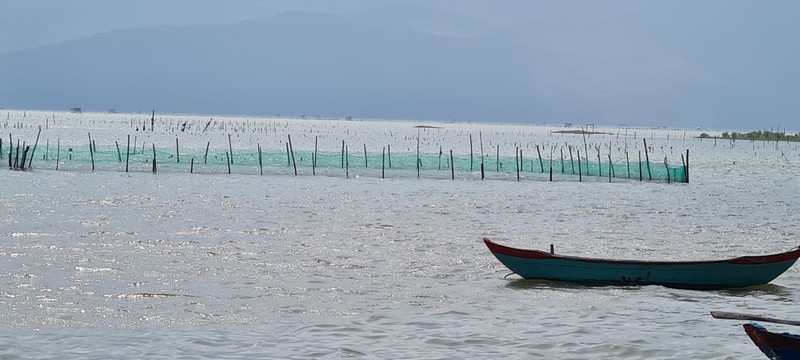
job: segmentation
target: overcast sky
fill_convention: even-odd
[[[445,0],[439,1],[338,0],[334,1],[293,0],[258,1],[254,0],[140,0],[136,1],[90,0],[52,1],[4,1],[0,6],[0,53],[22,53],[40,47],[115,30],[209,24],[233,24],[246,20],[267,18],[291,9],[337,15],[360,23],[409,29],[454,39],[465,38],[507,42],[515,47],[506,55],[528,66],[512,76],[524,94],[505,103],[504,108],[514,109],[514,102],[524,102],[517,111],[498,109],[492,121],[570,122],[742,129],[760,129],[780,126],[800,130],[800,12],[800,0],[759,1],[709,0],[512,1]],[[476,115],[479,119],[472,119],[460,109],[443,109],[439,112],[429,112],[420,106],[420,113],[364,110],[363,115],[388,118],[407,117],[432,118],[453,112],[453,118],[477,120],[491,116],[489,109]],[[356,107],[348,114],[335,113],[323,115],[362,115]],[[496,100],[484,97],[466,102],[491,102]],[[0,104],[13,108],[15,104],[0,98]],[[37,108],[37,102],[20,102]],[[44,99],[40,107],[52,107]],[[220,110],[236,114],[236,109]],[[320,112],[335,110],[319,107]]]

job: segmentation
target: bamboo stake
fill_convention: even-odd
[[[34,156],[38,143],[41,132],[41,126],[39,126],[38,129],[38,131],[35,143],[33,148],[31,152],[31,155],[29,159],[28,168],[30,168],[32,167],[32,163]]]
[[[642,167],[641,156],[641,152],[640,150],[638,154],[639,156],[639,180],[642,181],[643,181],[643,174]]]
[[[626,147],[625,153],[627,166],[628,176],[629,180],[631,178],[630,165],[628,150]]]
[[[129,166],[130,147],[130,135],[128,135],[127,138],[126,156],[125,165],[125,171],[127,174]]]
[[[262,149],[259,142],[258,147],[259,165],[260,171],[260,175],[263,175],[263,168],[262,153]]]
[[[470,172],[474,171],[473,170],[473,145],[472,134],[469,135],[470,143]]]
[[[207,157],[210,145],[210,141],[208,141],[204,156],[204,164],[207,164]]]
[[[572,173],[573,175],[575,174],[574,163],[572,153],[572,147],[571,144],[568,148],[570,159]]]
[[[686,152],[686,158],[685,169],[686,179],[686,183],[689,183],[689,149],[687,149]]]
[[[286,143],[285,144],[287,160],[287,166],[291,166],[291,156],[288,142]]]
[[[451,148],[450,153],[451,171],[451,179],[454,180],[454,165],[453,152]]]
[[[539,158],[540,164],[541,173],[544,173],[543,163],[539,146],[537,143],[536,147],[537,153]]]
[[[88,136],[89,138],[89,146],[90,154],[92,165],[92,171],[95,171],[95,167],[93,153],[92,142],[90,132]]]
[[[318,151],[318,136],[315,136],[315,142],[314,153],[312,159],[313,160],[312,167],[312,175],[316,175],[315,168],[316,168],[316,164]]]
[[[497,146],[496,157],[496,171],[499,172],[500,172],[500,165],[499,154],[500,150],[499,147],[499,143]]]
[[[27,146],[23,145],[24,150],[23,152],[21,165],[20,170],[24,171],[25,169],[25,165],[27,157],[28,151],[30,150],[30,146]]]
[[[231,140],[231,136],[232,135],[228,134],[229,146],[230,158],[229,160],[230,164],[233,164],[234,159],[233,158],[232,145]]]
[[[296,177],[297,173],[297,166],[294,155],[292,146],[291,137],[289,133],[288,135],[288,141],[289,149],[291,153],[292,162],[294,169],[294,174]]]
[[[643,138],[644,146],[645,150],[646,160],[647,169],[649,177],[649,180],[652,180],[652,175],[650,167],[649,160],[648,149],[646,143],[646,139]]]
[[[596,145],[598,164],[598,172],[599,170],[598,176],[602,176],[602,169],[600,151],[600,147]],[[588,158],[587,161],[588,163]]]
[[[420,176],[420,130],[418,129],[417,139],[416,158],[416,163],[417,173],[418,179]]]
[[[442,155],[443,155],[441,143],[440,145],[440,150],[438,158],[438,170],[441,170],[441,163]]]

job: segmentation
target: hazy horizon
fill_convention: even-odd
[[[575,1],[554,3],[543,1],[413,1],[351,0],[334,2],[317,1],[197,0],[127,2],[82,0],[61,3],[36,0],[3,4],[0,21],[0,106],[10,109],[59,110],[80,107],[87,111],[149,112],[254,116],[292,116],[400,120],[558,124],[564,123],[656,127],[756,130],[799,127],[800,47],[792,37],[800,31],[800,3],[782,0],[765,4],[742,1]]]

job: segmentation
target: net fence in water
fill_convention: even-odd
[[[528,178],[553,179],[577,179],[590,178],[674,182],[688,182],[688,167],[683,159],[680,165],[644,160],[630,161],[627,156],[621,161],[602,161],[600,157],[594,159],[563,157],[554,158],[532,157],[523,157],[519,151],[516,156],[452,155],[448,152],[428,153],[393,153],[385,148],[380,152],[371,153],[343,151],[339,152],[305,150],[295,151],[258,150],[254,151],[186,148],[167,151],[145,146],[129,150],[106,146],[96,147],[91,153],[88,145],[80,147],[57,147],[40,148],[26,160],[35,168],[66,170],[124,171],[152,171],[154,155],[156,160],[157,171],[205,173],[280,174],[348,176],[353,175],[383,177],[402,177],[415,176],[437,178],[491,178],[514,179]],[[20,160],[16,146],[10,149],[6,146],[1,152],[8,157],[10,167]]]

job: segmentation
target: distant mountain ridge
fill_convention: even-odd
[[[510,56],[514,45],[489,37],[455,37],[413,30],[384,27],[352,21],[343,16],[291,11],[265,19],[251,20],[232,25],[165,27],[115,31],[26,51],[0,55],[0,83],[8,85],[0,87],[0,105],[21,108],[68,109],[75,106],[90,110],[150,111],[243,114],[295,114],[389,118],[452,118],[491,119],[502,107],[504,112],[524,104],[524,83],[517,79],[524,67]],[[504,101],[476,102],[476,98],[498,98]]]

